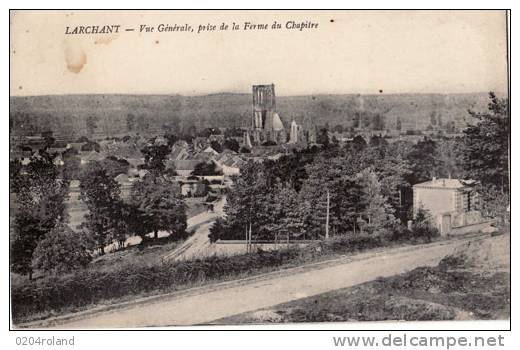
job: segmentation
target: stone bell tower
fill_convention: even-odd
[[[275,91],[273,83],[269,85],[253,85],[253,98],[252,125],[252,130],[260,130],[271,131],[273,127],[273,115],[276,111]]]

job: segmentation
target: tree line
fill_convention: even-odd
[[[53,156],[44,151],[31,157],[29,164],[23,168],[19,160],[10,161],[10,190],[16,197],[16,211],[11,220],[10,249],[10,263],[12,271],[32,277],[33,271],[40,270],[50,273],[65,273],[87,265],[95,254],[104,254],[106,245],[115,244],[123,245],[128,237],[134,235],[140,236],[143,242],[149,239],[148,234],[153,232],[153,237],[157,240],[159,231],[164,230],[169,232],[171,239],[184,238],[186,227],[186,210],[178,183],[173,180],[164,166],[166,153],[160,147],[150,146],[144,149],[147,174],[133,183],[129,199],[125,202],[121,197],[121,187],[114,177],[126,171],[117,160],[109,159],[88,163],[79,175],[80,183],[80,197],[88,209],[84,222],[77,232],[68,227],[68,217],[66,211],[66,201],[69,191],[70,180],[65,169],[59,169],[53,162]]]
[[[461,137],[432,139],[426,137],[417,143],[398,141],[391,143],[379,136],[373,136],[368,144],[360,136],[343,146],[332,140],[321,141],[322,148],[313,147],[284,156],[277,160],[251,161],[242,169],[227,197],[226,217],[217,221],[211,230],[211,239],[245,239],[250,231],[255,240],[270,240],[319,239],[324,237],[329,212],[328,228],[333,236],[365,232],[371,234],[398,229],[409,220],[413,219],[413,197],[412,186],[436,177],[468,179],[478,180],[478,191],[482,198],[483,215],[503,217],[507,210],[509,189],[508,180],[508,142],[509,138],[507,100],[498,98],[491,92],[488,111],[484,113],[469,112],[478,122],[468,126]],[[320,133],[321,138],[328,137],[326,133]]]

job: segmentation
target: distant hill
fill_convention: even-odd
[[[137,132],[184,131],[195,128],[200,129],[208,127],[246,127],[250,119],[252,96],[248,94],[222,93],[200,96],[162,95],[60,95],[17,97],[10,97],[10,127],[13,134],[25,134],[51,130],[58,135],[74,137],[88,134],[87,121],[88,117],[95,122],[94,133],[109,135],[126,134],[129,128]],[[462,127],[469,121],[467,109],[482,111],[487,108],[488,98],[487,93],[474,93],[470,94],[445,94],[337,95],[277,96],[277,109],[283,122],[287,127],[291,120],[301,123],[305,115],[309,117],[319,126],[327,124],[331,127],[340,124],[349,128],[359,116],[365,119],[377,114],[382,115],[387,129],[395,128],[397,118],[401,119],[402,129],[424,129],[429,125],[432,114],[443,123],[454,120],[456,125]]]

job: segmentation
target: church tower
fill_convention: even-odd
[[[276,106],[274,84],[268,85],[253,85],[253,102],[252,125],[252,130],[264,130],[271,131],[273,127],[273,116],[276,111]]]

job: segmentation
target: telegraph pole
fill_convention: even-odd
[[[249,252],[252,252],[252,225],[250,220],[249,227]]]
[[[326,219],[325,237],[326,240],[330,239],[329,238],[329,220],[330,202],[330,194],[328,188],[327,190],[327,202]]]
[[[247,232],[247,222],[246,224],[246,253],[249,253],[249,234]]]

